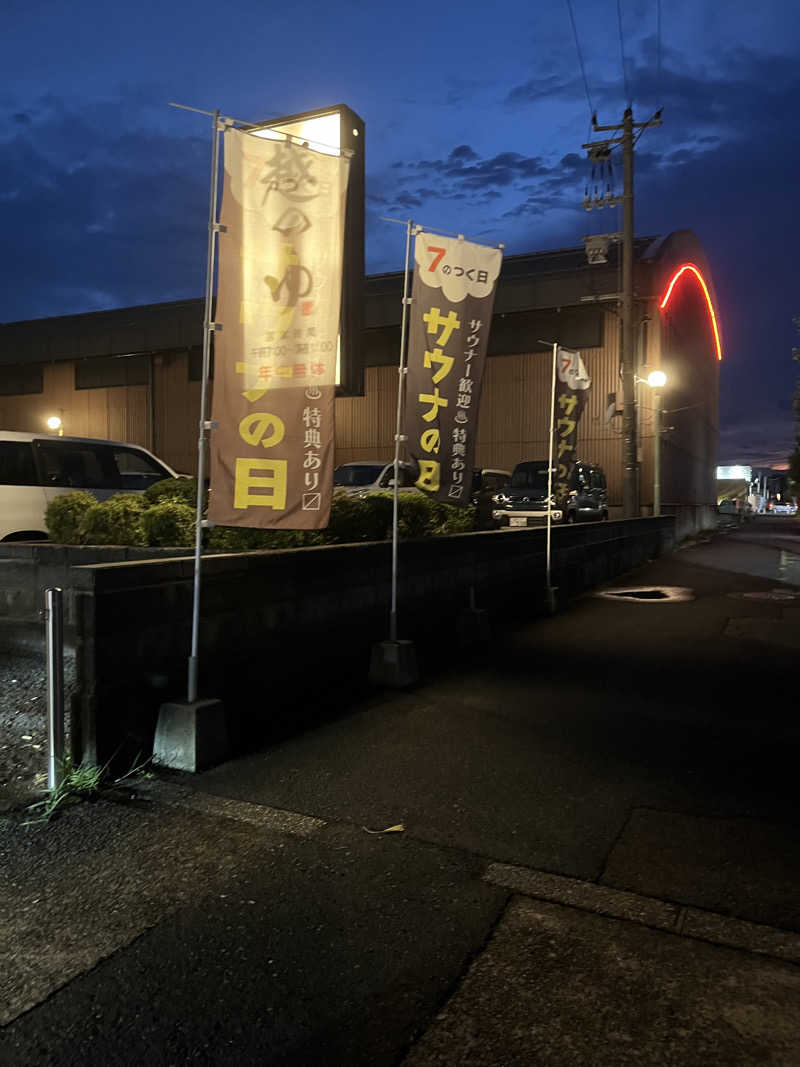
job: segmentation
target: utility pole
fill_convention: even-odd
[[[648,122],[635,123],[631,107],[625,110],[622,125],[598,126],[596,115],[592,117],[593,132],[611,132],[618,135],[606,140],[583,145],[592,159],[604,153],[607,157],[614,145],[621,145],[623,158],[623,195],[621,199],[623,210],[622,254],[622,357],[621,361],[623,398],[623,518],[639,517],[640,512],[636,420],[634,339],[635,335],[633,274],[634,260],[634,131],[661,125],[661,108]],[[614,205],[620,202],[620,197],[605,196],[602,203],[594,202],[592,206]]]

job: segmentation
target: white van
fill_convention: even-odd
[[[344,489],[348,494],[363,497],[371,493],[392,490],[394,483],[394,461],[378,460],[364,460],[346,463],[334,469],[333,482],[334,488]],[[417,476],[412,465],[403,461],[400,465],[399,490],[416,490],[414,484]]]
[[[26,433],[0,430],[0,541],[46,540],[45,512],[48,504],[59,495],[78,490],[85,490],[101,501],[119,492],[140,493],[157,481],[178,476],[175,471],[144,448],[127,443],[85,438]]]

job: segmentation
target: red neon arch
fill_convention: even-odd
[[[693,263],[686,263],[677,269],[670,281],[660,306],[661,311],[665,309],[670,299],[673,289],[678,281],[687,271],[692,273],[698,281],[704,294],[714,335],[717,359],[722,360],[720,336],[714,310],[706,283],[699,269]]]

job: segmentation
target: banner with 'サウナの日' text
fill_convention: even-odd
[[[569,488],[569,479],[576,460],[577,430],[591,384],[591,380],[580,354],[558,346],[556,353],[554,441],[555,492],[557,499],[568,496]]]
[[[218,426],[212,431],[209,519],[223,525],[268,528],[313,529],[327,526],[331,503],[334,442],[334,402],[340,311],[343,239],[349,159],[283,140],[272,140],[231,128],[225,131],[225,168],[219,242],[219,276],[214,338],[215,372],[212,419]]]
[[[471,503],[471,487],[481,387],[496,288],[502,260],[502,251],[463,240],[420,232],[415,239],[404,428],[409,456],[418,468],[417,487],[444,502],[465,506]]]

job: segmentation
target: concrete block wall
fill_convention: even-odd
[[[163,549],[104,546],[64,546],[43,542],[0,542],[0,647],[44,649],[44,631],[41,613],[44,605],[44,589],[58,587],[64,589],[64,609],[65,641],[70,648],[74,643],[76,611],[72,583],[73,568],[95,563],[107,563],[158,558],[172,558],[185,556],[187,549]]]
[[[391,544],[376,543],[214,556],[204,559],[201,601],[200,650],[200,697],[218,697],[225,702],[231,734],[239,750],[303,727],[348,706],[366,686],[371,643],[388,637]],[[76,756],[102,763],[114,755],[121,767],[150,753],[160,703],[185,697],[190,638],[193,564],[191,557],[159,561],[98,563],[73,568],[79,694],[71,713]],[[469,607],[471,585],[478,604],[500,620],[533,617],[545,609],[545,529],[463,534],[401,543],[398,598],[399,636],[415,640],[423,672],[448,669],[464,660],[457,648],[458,616]],[[554,528],[552,538],[553,583],[564,600],[674,547],[674,519],[664,517]]]

